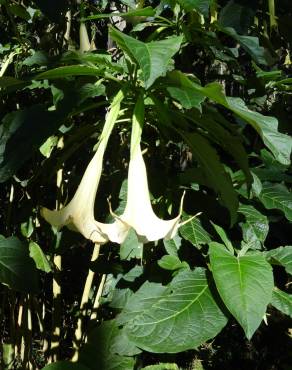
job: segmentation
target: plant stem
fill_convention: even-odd
[[[56,269],[56,273],[53,277],[53,302],[52,325],[52,331],[51,354],[49,362],[54,362],[58,360],[59,354],[59,346],[61,330],[62,318],[61,295],[61,285],[59,279],[59,274],[62,268],[62,260],[61,255],[55,254],[53,260]],[[62,195],[62,190],[63,170],[64,169],[60,168],[57,173],[57,177],[56,184],[58,189],[58,193],[56,205],[56,209],[60,209],[62,206],[60,199]],[[57,145],[58,148],[63,149],[64,145],[63,137],[61,137]]]
[[[95,272],[89,269],[84,287],[80,305],[80,316],[78,319],[77,323],[77,327],[75,331],[75,335],[74,346],[75,352],[72,358],[73,363],[74,362],[78,361],[78,355],[79,357],[78,349],[80,345],[82,338],[82,319],[86,314],[86,307],[89,300],[89,297]],[[94,261],[98,258],[100,249],[100,244],[95,244],[90,263]]]
[[[104,285],[106,280],[106,274],[103,274],[101,278],[101,279],[96,295],[94,303],[92,308],[92,312],[90,318],[90,320],[96,320],[97,318],[97,310],[100,304],[100,300],[103,290]]]
[[[269,15],[270,19],[270,33],[277,27],[277,23],[275,13],[275,4],[274,0],[268,0]]]

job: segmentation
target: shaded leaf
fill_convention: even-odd
[[[144,309],[142,301],[139,308],[143,311],[132,319],[128,318],[125,328],[127,334],[130,340],[143,349],[148,351],[161,353],[165,352],[174,353],[190,349],[194,349],[207,340],[217,335],[226,324],[227,319],[216,303],[209,288],[205,269],[198,268],[193,271],[181,270],[167,287],[160,296],[153,297],[152,290],[147,290],[146,295],[151,298],[151,304],[147,299]],[[129,301],[133,298],[136,294],[134,294]]]
[[[39,148],[43,142],[57,130],[61,124],[64,117],[63,115],[56,111],[48,111],[43,105],[36,105],[24,110],[10,113],[5,116],[0,127],[0,182],[3,182],[9,179],[22,165],[27,159],[29,159],[33,152]]]
[[[269,65],[269,59],[270,59],[266,51],[263,47],[259,45],[259,41],[258,37],[241,35],[237,34],[237,33],[233,28],[229,27],[220,27],[220,31],[224,32],[225,33],[235,39],[241,46],[251,57],[256,63],[264,65]]]
[[[216,151],[215,150],[204,137],[196,133],[186,134],[179,132],[189,146],[200,166],[206,178],[208,183],[218,194],[224,206],[228,208],[232,224],[235,222],[238,205],[237,195],[233,187],[230,177],[226,172],[223,165],[220,160]]]
[[[244,4],[244,5],[239,2],[233,1],[235,0],[231,0],[220,10],[218,21],[221,26],[226,27],[230,27],[236,30],[237,33],[243,34],[247,32],[250,25],[252,24],[255,11],[251,8]]]
[[[27,293],[36,293],[38,289],[38,284],[36,268],[33,259],[30,258],[28,249],[26,244],[22,243],[17,237],[10,237],[6,239],[0,239],[0,282],[8,285],[11,289]]]
[[[292,246],[282,246],[275,249],[273,249],[265,253],[267,259],[272,263],[281,265],[285,267],[286,272],[292,275]]]
[[[38,74],[38,75],[34,76],[34,80],[49,79],[55,79],[74,76],[99,76],[102,74],[100,69],[93,67],[82,65],[73,65],[71,66],[64,66],[55,68]]]
[[[265,259],[263,255],[259,253],[247,254],[243,256],[233,256],[222,244],[211,242],[209,251],[211,267],[216,286],[222,299],[226,306],[242,327],[248,339],[250,339],[260,324],[266,311],[266,307],[270,303],[274,286],[272,269]]]
[[[275,287],[273,291],[273,293],[271,303],[275,308],[292,318],[292,295],[282,291],[276,287]]]
[[[212,0],[178,0],[178,1],[183,8],[187,11],[197,10],[197,11],[201,13],[206,17],[208,17],[210,4]]]
[[[127,12],[121,13],[100,14],[96,14],[85,18],[82,20],[91,20],[104,18],[117,17],[136,17],[140,16],[145,17],[151,17],[155,15],[155,10],[150,6],[144,8],[131,10]]]
[[[194,90],[202,94],[233,112],[241,118],[249,123],[258,133],[261,137],[264,143],[269,149],[280,163],[285,164],[289,164],[292,147],[292,139],[290,136],[283,134],[278,131],[278,122],[276,118],[262,115],[260,113],[249,110],[242,99],[238,98],[228,97],[225,96],[222,90],[222,86],[218,83],[211,83],[203,87],[194,82],[190,81]],[[181,78],[182,73],[178,71],[175,71],[170,73],[171,78],[175,77],[176,79]],[[185,74],[183,78],[186,78]]]
[[[114,351],[121,348],[117,342],[117,337],[122,334],[120,329],[119,329],[115,320],[110,321],[105,321],[98,327],[89,333],[87,343],[81,348],[80,353],[79,362],[88,366],[92,370],[133,370],[135,361],[132,357],[120,356]],[[133,344],[129,343],[128,351],[133,352]],[[123,351],[126,351],[128,340],[124,345]],[[123,337],[125,341],[128,338]]]

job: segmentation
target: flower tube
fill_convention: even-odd
[[[74,196],[67,206],[57,211],[53,211],[46,208],[42,208],[41,213],[47,222],[59,229],[65,226],[72,230],[80,232],[86,238],[91,240],[95,243],[103,244],[110,240],[116,242],[125,239],[128,228],[118,220],[111,224],[105,224],[96,221],[94,217],[94,206],[96,194],[101,176],[103,163],[103,158],[109,137],[118,116],[120,109],[120,105],[124,95],[122,89],[115,97],[112,103],[102,132],[97,150],[95,154],[87,167],[85,172]]]
[[[163,238],[170,239],[174,237],[179,227],[182,210],[182,199],[178,216],[170,220],[163,220],[156,216],[153,211],[150,199],[147,176],[146,168],[140,146],[142,130],[144,119],[144,104],[142,94],[138,99],[134,110],[132,127],[130,160],[128,172],[128,180],[127,201],[124,213],[120,216],[114,216],[127,226],[133,228],[137,234],[140,241],[144,243],[158,240]]]

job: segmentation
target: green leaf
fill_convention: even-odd
[[[100,14],[96,14],[82,19],[83,21],[88,20],[100,19],[104,18],[119,17],[145,17],[152,17],[155,15],[155,11],[152,7],[148,6],[149,7],[144,7],[146,8],[132,10],[128,12],[120,13]]]
[[[222,241],[228,250],[229,250],[233,255],[234,251],[232,244],[229,239],[226,233],[223,228],[218,225],[214,224],[216,223],[211,222],[217,233],[220,237]]]
[[[192,89],[185,87],[179,87],[171,86],[166,88],[171,97],[175,99],[181,104],[183,108],[187,109],[191,109],[193,107],[199,109],[201,112],[201,104],[204,100],[206,98],[199,94],[194,94]]]
[[[41,370],[91,370],[91,369],[79,363],[75,363],[67,361],[59,361],[57,362],[47,365]]]
[[[209,11],[209,7],[212,0],[178,0],[178,1],[183,8],[187,11],[191,11],[196,10],[201,13],[206,17],[208,17]]]
[[[34,261],[38,269],[48,273],[48,272],[52,271],[51,266],[46,256],[38,244],[34,242],[30,242],[29,245],[29,254],[30,256]]]
[[[242,213],[245,217],[246,223],[242,225],[243,235],[243,239],[248,243],[255,241],[260,241],[258,242],[264,243],[268,233],[269,229],[269,225],[267,217],[261,213],[256,209],[253,206],[241,204],[238,210],[238,212]]]
[[[267,209],[278,209],[284,212],[286,218],[290,221],[292,221],[292,195],[284,185],[278,184],[264,184],[261,192],[259,196],[260,200]]]
[[[16,16],[21,18],[27,21],[28,20],[31,18],[29,13],[23,6],[16,4],[10,4],[8,8],[9,12],[10,12]]]
[[[169,255],[177,256],[178,254],[178,250],[180,249],[181,245],[181,239],[178,234],[176,234],[173,239],[165,240],[164,238],[163,243],[166,250]]]
[[[272,299],[271,304],[277,309],[292,318],[292,295],[282,291],[276,287],[275,287],[273,291]]]
[[[36,293],[38,290],[38,285],[36,268],[34,262],[29,256],[27,245],[23,243],[16,237],[10,237],[6,239],[0,239],[0,282],[10,287],[11,289],[27,293]]]
[[[121,350],[120,343],[117,343],[117,337],[121,335],[121,331],[118,326],[115,320],[105,321],[98,327],[89,333],[87,343],[81,348],[80,353],[79,362],[88,366],[92,370],[133,370],[135,361],[132,357],[120,356],[115,352]],[[121,337],[127,341],[123,347],[123,352],[127,351],[125,348],[128,342],[128,351],[133,353],[133,344],[129,343],[127,337]]]
[[[208,130],[208,137],[214,142],[222,147],[226,153],[233,157],[238,165],[243,171],[245,175],[248,185],[250,185],[252,181],[252,178],[249,167],[247,154],[242,143],[243,143],[244,138],[239,136],[239,134],[231,133],[225,128],[223,126],[230,123],[222,118],[217,110],[204,107],[204,111],[203,115],[196,114],[195,115],[193,111],[191,114],[184,114],[184,116],[193,122],[204,130]]]
[[[100,69],[93,67],[82,65],[74,65],[70,66],[65,66],[54,68],[55,69],[48,70],[37,75],[33,78],[34,80],[49,79],[55,79],[74,76],[99,76],[102,74]]]
[[[226,172],[223,165],[220,160],[216,151],[205,138],[197,133],[193,133],[187,134],[180,132],[181,135],[189,146],[200,166],[206,178],[207,182],[218,194],[224,206],[227,207],[230,213],[231,225],[235,222],[237,215],[238,202],[237,195],[233,187],[230,177]]]
[[[111,351],[121,356],[133,356],[138,354],[142,352],[139,348],[136,347],[133,343],[129,341],[124,330],[119,330],[119,335],[115,336],[113,342],[111,346]]]
[[[10,76],[4,76],[0,77],[0,88],[6,88],[11,87],[11,86],[20,88],[25,86],[31,83],[30,82],[30,81],[28,82],[20,80]]]
[[[255,12],[250,6],[249,8],[246,4],[242,4],[231,0],[220,10],[219,17],[218,21],[221,26],[234,28],[238,33],[243,34],[247,33],[249,27],[252,23]]]
[[[175,353],[190,349],[194,349],[209,339],[217,335],[222,329],[226,325],[227,319],[216,303],[209,288],[205,270],[198,267],[195,271],[181,270],[167,287],[160,296],[153,297],[151,286],[149,285],[150,289],[144,290],[144,295],[149,297],[151,303],[145,299],[145,307],[141,301],[139,307],[142,312],[134,317],[128,318],[125,329],[129,339],[139,347],[147,351],[159,353]],[[130,298],[128,304],[134,298],[139,291]]]
[[[234,256],[222,245],[218,243],[212,242],[209,250],[211,267],[216,286],[222,299],[226,306],[242,327],[248,339],[250,339],[260,324],[266,311],[266,307],[270,303],[274,286],[272,269],[265,259],[263,255],[259,253],[247,254],[243,256]]]
[[[278,130],[278,123],[277,119],[273,117],[265,116],[257,112],[254,112],[248,109],[243,101],[239,98],[233,98],[229,97],[226,98],[227,102],[226,108],[230,109],[237,115],[251,124],[261,137],[264,143],[269,149],[273,154],[278,161],[283,164],[289,164],[292,146],[292,137],[281,133]]]
[[[261,137],[264,143],[269,149],[277,160],[278,161],[283,164],[289,164],[292,147],[292,137],[281,133],[278,130],[278,122],[276,118],[262,115],[261,113],[250,111],[241,98],[226,97],[223,92],[222,87],[219,83],[211,83],[203,87],[194,82],[190,81],[193,87],[194,91],[198,92],[202,94],[233,112],[241,118],[249,123],[258,133]],[[183,79],[188,78],[179,71],[174,71],[169,74],[170,78]]]
[[[141,314],[148,309],[153,305],[166,294],[168,288],[160,284],[152,283],[146,281],[136,292],[129,297],[123,310],[117,317],[116,320],[119,325],[121,325],[131,321],[137,316]]]
[[[158,261],[158,265],[162,268],[166,270],[170,270],[172,271],[183,268],[189,268],[189,265],[185,262],[180,261],[180,259],[176,256],[169,255],[165,255],[159,260]]]
[[[125,53],[129,55],[133,61],[137,62],[142,71],[145,88],[147,89],[154,83],[157,78],[165,75],[169,68],[169,65],[173,56],[179,51],[183,38],[182,36],[174,37],[159,41],[155,41],[147,43],[142,42],[122,33],[111,26],[109,32],[111,37]]]
[[[153,365],[149,365],[147,366],[142,368],[141,370],[179,370],[179,367],[174,363],[160,363],[158,364]]]
[[[292,246],[282,246],[275,249],[273,249],[265,253],[267,259],[273,264],[277,264],[281,265],[285,267],[286,272],[292,275]]]
[[[186,240],[187,240],[196,247],[201,248],[199,247],[203,244],[207,244],[212,241],[211,240],[209,235],[207,231],[203,228],[199,219],[198,218],[194,218],[194,219],[180,227],[179,231],[182,237]]]
[[[125,241],[121,244],[119,254],[120,252],[120,258],[123,260],[129,260],[133,258],[141,259],[143,254],[143,244],[138,241],[138,239],[137,235],[133,229],[130,229],[130,230]]]
[[[259,45],[259,41],[258,37],[239,35],[233,28],[229,27],[223,28],[225,27],[220,27],[219,30],[230,36],[236,40],[242,47],[252,58],[256,63],[264,65],[269,65],[268,55],[265,49]]]

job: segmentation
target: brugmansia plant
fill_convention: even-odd
[[[132,1],[70,4],[63,0],[53,11],[48,1],[14,4],[0,0],[2,27],[5,31],[5,43],[1,41],[0,93],[4,110],[0,130],[1,231],[0,242],[0,277],[3,300],[0,310],[3,335],[0,354],[2,369],[97,370],[231,368],[237,368],[239,358],[247,369],[246,359],[256,353],[251,363],[254,368],[289,368],[292,354],[278,353],[264,365],[260,364],[258,352],[272,353],[266,338],[276,332],[285,351],[291,343],[287,318],[292,317],[291,273],[292,249],[288,231],[291,225],[291,128],[287,124],[284,107],[290,96],[288,32],[283,3],[278,10],[270,0],[266,7],[239,1]],[[286,61],[280,60],[274,45],[281,45]],[[15,32],[14,38],[9,38],[9,31]]]

